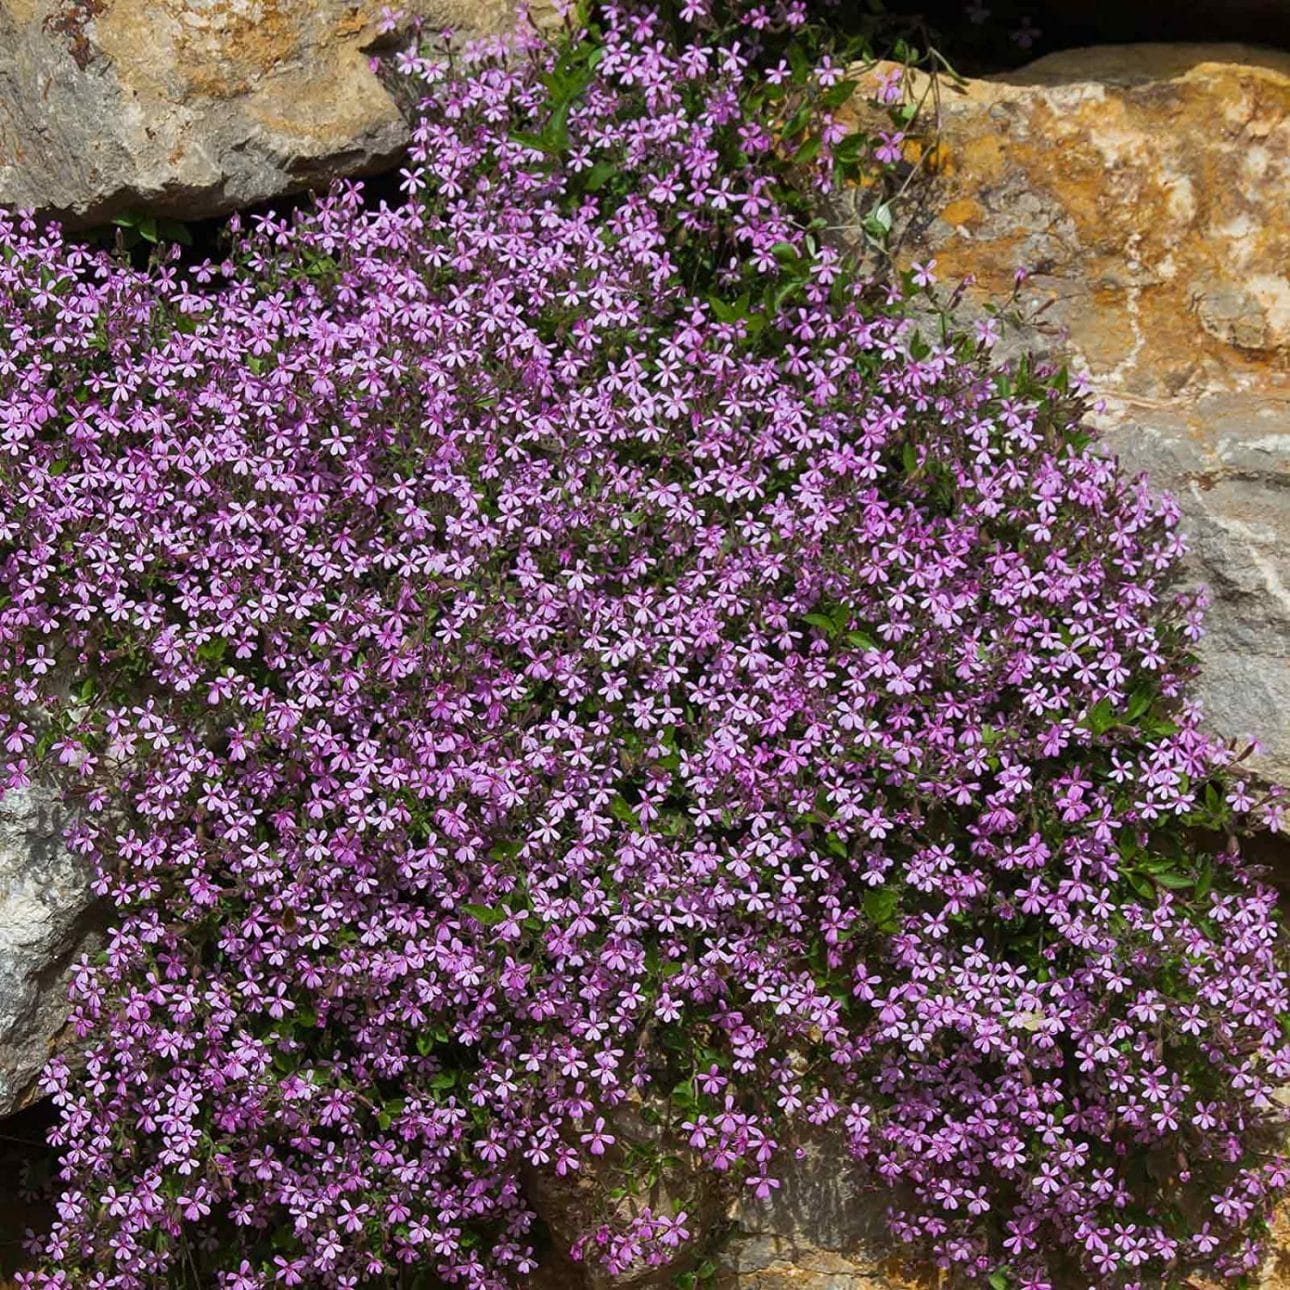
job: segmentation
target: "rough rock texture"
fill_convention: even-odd
[[[57,213],[69,224],[91,224],[130,208],[183,219],[214,215],[287,193],[325,186],[333,177],[373,172],[391,163],[407,142],[407,127],[394,100],[371,69],[371,50],[380,40],[381,0],[0,0],[0,204]],[[512,21],[515,0],[402,0],[394,7],[425,18],[433,26],[496,32]],[[531,6],[535,14],[550,13],[546,2]]]
[[[1192,543],[1191,572],[1213,590],[1201,693],[1216,729],[1239,740],[1256,734],[1267,746],[1258,768],[1290,783],[1290,268],[1290,55],[1252,47],[1139,45],[1075,50],[1048,56],[1007,77],[941,86],[939,139],[923,160],[922,203],[909,221],[901,253],[905,260],[935,258],[942,283],[975,274],[969,304],[1008,296],[1018,264],[1031,270],[1021,303],[1050,306],[1021,339],[1032,347],[1069,355],[1106,403],[1097,419],[1120,460],[1176,495],[1185,512]]]
[[[861,1188],[842,1148],[818,1141],[805,1145],[803,1156],[780,1167],[781,1188],[768,1203],[740,1202],[731,1211],[732,1228],[717,1261],[716,1290],[921,1290],[936,1285],[934,1277],[920,1277],[904,1271],[880,1220],[884,1201]]]
[[[784,1187],[771,1204],[741,1214],[718,1256],[719,1269],[712,1290],[948,1290],[960,1284],[930,1270],[904,1266],[882,1234],[879,1219],[883,1203],[852,1188],[836,1157],[826,1154],[810,1157],[804,1165],[786,1171]],[[1252,1290],[1290,1290],[1290,1212],[1285,1205],[1273,1218],[1270,1253]],[[1190,1290],[1223,1290],[1223,1284],[1193,1278],[1185,1283]],[[566,1278],[534,1290],[577,1290],[581,1283]],[[1086,1290],[1081,1285],[1059,1284],[1055,1290]]]
[[[9,793],[0,800],[0,1115],[11,1113],[31,1101],[37,1077],[66,1018],[69,969],[81,953],[92,947],[99,931],[86,866],[61,843],[67,813],[51,792],[35,788]]]

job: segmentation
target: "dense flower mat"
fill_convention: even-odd
[[[992,1286],[1134,1285],[1193,1266],[1234,1274],[1255,1266],[1268,1205],[1286,1179],[1271,1090],[1290,1073],[1272,895],[1244,872],[1235,838],[1258,803],[1185,696],[1199,608],[1169,590],[1181,549],[1175,509],[1091,451],[1065,373],[992,360],[993,327],[963,332],[934,311],[931,271],[878,285],[817,240],[782,185],[789,167],[820,187],[871,162],[834,116],[850,92],[837,63],[767,58],[802,14],[743,6],[727,29],[694,0],[673,14],[610,3],[596,31],[514,51],[400,59],[424,95],[402,203],[372,209],[351,186],[292,219],[258,218],[221,263],[136,269],[15,217],[0,217],[0,713],[10,786],[53,775],[79,807],[72,837],[117,913],[107,950],[77,973],[74,1020],[88,1057],[52,1065],[64,1188],[31,1288],[408,1284],[519,1285],[536,1260],[526,1175],[583,1176],[597,1215],[573,1252],[616,1269],[682,1260],[712,1178],[769,1197],[797,1133],[821,1125],[877,1186],[895,1237]]]

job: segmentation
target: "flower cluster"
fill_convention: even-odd
[[[105,952],[77,972],[73,1016],[84,1065],[52,1064],[64,1188],[30,1290],[142,1290],[199,1275],[230,1290],[395,1283],[403,1267],[478,1289],[517,1285],[535,1265],[531,1177],[585,1177],[604,1202],[575,1249],[615,1270],[673,1260],[696,1226],[685,1193],[715,1176],[767,1198],[796,1132],[827,1132],[889,1196],[891,1229],[959,1272],[1038,1290],[1072,1271],[1110,1288],[1198,1266],[1234,1276],[1257,1262],[1262,1221],[1287,1172],[1272,1148],[1274,1084],[1290,1075],[1272,895],[1244,870],[1233,837],[1254,803],[1184,694],[1198,610],[1168,590],[1180,549],[1175,511],[1088,448],[1063,374],[992,362],[990,341],[915,322],[904,293],[931,298],[931,268],[903,286],[858,280],[778,196],[786,164],[832,174],[840,71],[820,66],[816,145],[785,159],[776,129],[746,109],[760,37],[802,23],[794,5],[748,8],[739,40],[722,37],[699,0],[687,0],[675,43],[651,7],[609,4],[595,38],[400,60],[424,95],[400,204],[372,209],[351,186],[292,219],[257,218],[221,263],[136,270],[17,218],[0,218],[0,724],[11,785],[53,775],[77,808],[71,835],[117,915]],[[663,1178],[677,1203],[622,1209],[619,1187]]]

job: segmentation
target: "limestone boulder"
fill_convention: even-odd
[[[68,814],[53,792],[37,786],[0,797],[0,1116],[12,1113],[33,1101],[41,1068],[59,1043],[66,1020],[71,969],[82,953],[96,947],[101,927],[87,863],[69,851],[62,841]]]
[[[369,174],[391,165],[406,144],[409,130],[398,105],[372,66],[373,51],[391,38],[382,28],[382,0],[0,0],[0,205],[58,214],[69,225],[95,224],[127,209],[185,220],[211,216],[290,193],[326,186],[334,177]],[[388,7],[425,20],[431,30],[450,27],[467,33],[498,32],[515,21],[515,0],[403,0]],[[550,16],[550,4],[532,5],[534,14]]]
[[[1008,298],[1018,266],[1029,270],[1018,302],[1031,321],[1011,344],[1066,358],[1091,381],[1107,449],[1179,499],[1192,543],[1189,574],[1213,592],[1200,693],[1215,729],[1238,740],[1257,735],[1266,748],[1256,765],[1269,777],[1290,782],[1290,223],[1290,54],[1246,46],[1137,45],[1074,50],[1048,56],[1004,77],[940,85],[938,116],[909,157],[918,168],[903,206],[899,257],[905,262],[934,258],[943,285],[969,278],[968,307]]]

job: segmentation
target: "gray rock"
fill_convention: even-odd
[[[730,1210],[731,1226],[718,1258],[717,1290],[896,1290],[914,1284],[902,1277],[898,1254],[884,1230],[881,1213],[891,1197],[863,1184],[843,1145],[822,1133],[798,1146],[799,1155],[776,1168],[782,1186],[765,1203],[741,1198]]]
[[[99,929],[89,867],[62,843],[68,812],[50,790],[35,787],[7,794],[0,801],[0,1115],[9,1114],[34,1100],[39,1073],[65,1026],[71,968],[82,953],[96,947]]]
[[[1249,396],[1215,395],[1182,409],[1139,409],[1120,401],[1100,415],[1107,443],[1128,470],[1145,472],[1155,485],[1172,493],[1183,511],[1189,546],[1188,569],[1191,582],[1207,586],[1211,602],[1199,651],[1202,661],[1198,692],[1212,723],[1225,735],[1241,743],[1260,739],[1265,748],[1252,762],[1267,777],[1290,784],[1290,421],[1284,401]]]
[[[380,39],[381,0],[0,0],[0,204],[57,214],[69,225],[95,224],[129,208],[186,220],[210,216],[289,193],[324,187],[335,177],[368,174],[388,166],[406,146],[409,130],[397,104],[371,66],[371,50]],[[448,26],[473,32],[502,30],[513,20],[514,0],[404,0],[390,7],[427,19],[432,30]]]

